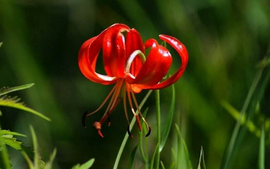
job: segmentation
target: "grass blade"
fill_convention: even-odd
[[[52,169],[52,165],[56,155],[57,151],[55,148],[53,152],[51,155],[49,160],[46,164],[44,168],[45,169]]]
[[[188,150],[186,144],[182,136],[179,128],[177,124],[175,124],[175,126],[177,134],[178,144],[177,160],[176,164],[177,163],[176,167],[179,168],[191,169],[192,168],[192,164],[191,166]],[[184,163],[181,163],[182,162]]]
[[[158,153],[159,146],[157,143],[155,150],[154,150],[151,162],[150,169],[153,169],[154,167],[154,163],[156,159],[157,161],[156,157],[157,151]],[[156,168],[155,167],[155,169],[156,169]]]
[[[132,169],[135,157],[137,150],[139,146],[138,144],[137,147],[136,145],[132,151],[129,162],[129,166],[128,169]]]
[[[94,163],[94,159],[91,159],[85,163],[81,165],[79,169],[90,169],[88,168],[92,167],[93,163]]]
[[[255,77],[252,83],[247,96],[245,100],[244,104],[241,110],[240,116],[235,126],[231,137],[224,157],[221,165],[222,169],[227,169],[231,167],[233,159],[233,155],[236,151],[236,144],[239,139],[240,138],[238,138],[241,125],[242,118],[243,118],[246,112],[251,101],[253,95],[257,86],[259,81],[261,78],[264,68],[263,66],[258,72]]]
[[[17,91],[26,89],[31,87],[35,84],[33,83],[28,84],[19,86],[11,87],[12,88],[7,87],[1,88],[0,91],[0,96],[6,95],[6,94]]]
[[[202,169],[201,164],[203,165],[203,169],[207,169],[206,168],[204,157],[204,154],[203,147],[201,147],[200,155],[199,159],[199,163],[197,169]]]
[[[0,142],[0,168],[11,169],[11,164],[10,159],[8,153],[8,149],[7,151],[6,145]]]
[[[264,125],[262,125],[261,134],[260,142],[259,155],[259,164],[258,162],[259,167],[257,168],[261,169],[265,169],[265,136]]]

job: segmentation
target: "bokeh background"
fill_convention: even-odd
[[[93,0],[0,0],[0,41],[4,42],[0,50],[0,86],[15,86],[30,83],[35,83],[35,87],[16,93],[27,105],[51,118],[51,123],[25,112],[7,108],[1,108],[3,115],[1,119],[2,128],[27,134],[29,138],[21,138],[26,145],[31,146],[29,124],[34,125],[41,147],[43,160],[47,160],[54,147],[58,148],[54,168],[70,168],[75,164],[84,162],[92,158],[96,159],[93,168],[102,169],[112,168],[117,153],[127,127],[121,103],[113,114],[111,127],[103,127],[104,139],[100,138],[92,127],[84,129],[81,124],[81,115],[87,110],[94,110],[98,107],[109,92],[112,86],[105,86],[88,81],[81,73],[78,67],[78,50],[84,41],[98,34],[113,23],[123,23],[135,28],[140,32],[143,40],[151,38],[158,39],[158,34],[168,34],[176,37],[185,44],[189,52],[189,63],[186,71],[183,76],[176,84],[176,110],[175,123],[179,124],[187,145],[194,169],[198,162],[200,147],[204,147],[207,168],[212,169],[219,168],[236,121],[224,108],[220,103],[224,99],[240,111],[258,69],[257,65],[266,55],[269,50],[270,34],[270,0],[200,0],[153,0],[149,1],[137,0],[106,0],[100,1]],[[257,166],[258,156],[259,138],[252,133],[247,131],[241,144],[232,168],[253,168]],[[136,128],[133,132],[135,139],[129,140],[121,160],[120,168],[126,169],[132,148],[138,143],[138,132]],[[149,107],[147,118],[151,126],[155,127],[154,98],[153,94],[143,109]],[[12,162],[15,169],[25,168],[25,161],[20,153],[11,151]],[[162,113],[166,114],[170,101],[170,89],[161,90]],[[171,156],[170,150],[175,130],[172,129],[166,150],[161,157],[165,164],[169,164]],[[269,87],[265,92],[261,109],[261,113],[269,117]],[[89,126],[101,117],[102,111],[86,120]],[[180,60],[172,50],[174,64],[171,73],[179,66]],[[269,143],[266,148],[266,159],[270,158]],[[139,101],[144,97],[145,92],[136,96]],[[151,136],[154,144],[155,138],[154,131]],[[270,166],[269,161],[266,160],[266,168]],[[98,69],[102,69],[101,62]]]

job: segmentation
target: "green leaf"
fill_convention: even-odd
[[[22,103],[18,102],[21,100],[19,98],[15,97],[10,97],[5,95],[5,96],[0,97],[0,106],[3,106],[10,107],[26,111],[36,115],[48,121],[51,121],[50,118],[49,118],[42,114],[32,109],[27,107]]]
[[[169,113],[168,113],[165,125],[162,131],[161,141],[160,144],[159,151],[161,152],[165,145],[169,134],[170,132],[171,127],[173,120],[174,111],[175,105],[175,87],[176,86],[172,85],[172,96],[170,108]]]
[[[51,155],[49,160],[46,164],[44,168],[45,169],[52,169],[52,165],[56,155],[57,150],[55,148],[53,152]]]
[[[12,92],[26,89],[31,87],[35,84],[34,83],[30,83],[30,84],[23,85],[9,88],[10,87],[4,87],[0,89],[0,96],[2,96]]]
[[[0,48],[2,46],[3,42],[0,42]]]
[[[90,159],[90,160],[83,164],[82,165],[78,164],[72,167],[72,169],[90,169],[88,168],[92,167],[93,163],[94,163],[94,159]]]
[[[8,130],[0,130],[0,136],[5,137],[4,135],[12,135],[16,136],[27,137],[26,135],[20,133],[14,132],[12,132]]]
[[[12,136],[14,135],[3,134],[5,135],[0,135],[0,143],[3,144],[7,145],[15,149],[16,150],[22,150],[21,144],[23,143],[21,141],[17,141],[17,139]]]
[[[201,147],[200,155],[199,159],[199,163],[197,169],[202,169],[201,167],[201,163],[203,165],[203,169],[207,169],[206,168],[204,157],[203,147]]]
[[[181,168],[190,169],[192,168],[189,156],[188,150],[185,142],[182,136],[179,128],[177,124],[175,124],[176,132],[177,132],[178,146],[177,159],[180,159],[180,162],[179,160],[175,163],[177,163],[176,167]]]
[[[127,168],[132,169],[135,157],[137,150],[139,146],[138,144],[137,147],[136,145],[132,151],[129,162],[129,167]]]
[[[237,146],[237,144],[240,144],[243,138],[243,132],[244,130],[241,131],[241,121],[242,123],[244,117],[250,117],[251,113],[254,113],[256,110],[256,106],[253,106],[255,105],[250,103],[257,103],[261,102],[259,101],[263,94],[268,83],[269,79],[270,72],[268,72],[267,76],[264,78],[261,84],[259,83],[266,65],[262,64],[255,77],[254,78],[250,88],[249,89],[247,96],[240,112],[240,115],[234,128],[228,145],[224,156],[222,160],[221,169],[226,169],[231,168],[235,156],[238,151],[240,146]],[[248,111],[247,113],[248,109],[249,107],[249,113]],[[262,85],[259,87],[257,86]],[[257,93],[256,91],[257,88]]]
[[[162,169],[165,169],[165,167],[162,161],[160,161],[160,162]]]
[[[35,169],[39,169],[44,168],[45,164],[41,159],[39,152],[39,148],[36,134],[35,133],[34,129],[31,125],[30,128],[30,129],[32,137],[33,144],[34,150],[34,163]]]
[[[155,150],[154,150],[151,162],[150,169],[153,169],[154,167],[154,163],[156,159],[157,161],[156,156],[157,153],[159,148],[159,144],[157,144]],[[158,162],[158,164],[159,164],[159,163]]]
[[[240,125],[245,125],[251,133],[253,133],[258,137],[260,137],[260,129],[252,122],[254,121],[248,120],[247,122],[246,117],[246,116],[247,115],[243,114],[240,122],[242,124]],[[236,120],[240,119],[241,115],[242,114],[226,101],[221,101],[221,105],[230,113],[235,120]]]
[[[8,153],[8,151],[5,144],[0,142],[0,168],[7,169],[11,169],[11,163]]]
[[[260,142],[259,155],[259,167],[257,168],[261,169],[265,169],[265,136],[264,125],[262,125],[261,134]]]

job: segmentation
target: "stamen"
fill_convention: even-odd
[[[146,121],[141,112],[136,99],[134,92],[131,90],[130,90],[133,100],[138,112],[140,113],[138,114],[142,117],[141,118],[146,125],[148,129],[147,137],[149,134],[150,136],[151,130],[151,128]]]
[[[128,133],[130,138],[133,138],[133,135],[132,135],[128,124],[127,131]]]
[[[130,73],[130,69],[133,61],[136,57],[137,56],[139,55],[144,62],[146,59],[146,58],[142,51],[138,50],[135,50],[130,56],[127,61],[126,63],[125,74],[126,74]]]
[[[129,102],[131,109],[131,110],[133,114],[136,118],[137,123],[140,131],[141,131],[141,124],[140,120],[138,116],[134,110],[131,98],[130,93],[130,85],[127,89],[127,93]]]
[[[126,92],[125,94],[124,92],[123,97],[124,111],[125,115],[128,125],[130,124],[130,123],[127,110],[126,101]]]
[[[105,120],[109,117],[112,112],[120,102],[122,100],[120,99],[122,98],[118,97],[122,87],[123,80],[122,80],[116,84],[117,87],[114,93],[108,106],[103,116],[100,121],[101,124],[103,124]]]
[[[100,135],[103,139],[104,137],[101,131],[101,123],[99,122],[94,122],[93,125],[93,127],[97,130],[99,135]]]
[[[96,110],[90,113],[86,112],[83,114],[82,119],[82,123],[85,128],[87,127],[86,124],[86,117],[90,116],[94,114],[100,110],[104,105],[113,93],[115,90],[117,86],[116,84],[113,88],[102,103]]]
[[[148,129],[148,133],[144,136],[147,137],[151,134],[151,127],[149,125]]]

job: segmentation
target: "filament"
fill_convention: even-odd
[[[141,123],[139,117],[134,110],[131,98],[130,94],[131,90],[130,92],[130,86],[128,86],[127,89],[127,93],[129,102],[131,109],[131,110],[133,114],[136,118],[137,123],[140,131],[141,131]]]
[[[115,85],[108,95],[107,95],[105,99],[99,107],[94,111],[90,113],[86,111],[83,115],[82,119],[82,123],[85,128],[87,127],[85,121],[86,121],[86,117],[90,116],[96,113],[97,112],[103,107],[110,97],[114,92],[117,86],[118,85]]]
[[[103,116],[100,121],[100,122],[102,125],[104,121],[109,117],[111,113],[116,107],[120,102],[121,100],[122,99],[118,97],[121,89],[122,88],[123,80],[122,80],[116,84],[117,87],[116,88],[108,106]]]
[[[148,134],[147,132],[146,137],[150,135],[151,131],[151,127],[150,127],[145,119],[142,114],[138,105],[134,92],[131,90],[130,89],[132,97],[135,105],[139,113],[139,114],[141,117],[143,121],[146,125],[146,126],[148,129]]]

